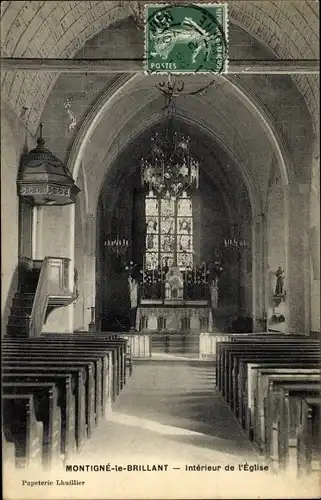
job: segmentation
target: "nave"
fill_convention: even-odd
[[[145,71],[147,49],[156,41],[144,1],[36,1],[1,3],[1,237],[2,345],[4,497],[8,500],[162,498],[277,498],[320,497],[321,451],[320,269],[319,1],[226,0],[222,6],[206,1],[201,8],[221,19],[215,30],[228,54],[228,72],[201,72],[205,46],[197,57],[198,71],[185,71],[196,54],[188,41],[185,60],[181,59],[182,43],[170,48],[169,62],[176,56],[180,71]],[[178,0],[164,12],[181,16],[180,30],[186,29],[185,20],[201,21],[190,2]],[[55,485],[57,480],[71,481],[72,485]],[[40,480],[52,482],[52,486],[33,484]],[[167,30],[166,43],[173,39]]]

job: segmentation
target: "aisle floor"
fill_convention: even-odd
[[[86,445],[81,455],[76,457],[73,463],[108,466],[108,472],[78,473],[75,477],[86,478],[86,495],[81,498],[114,499],[203,499],[235,498],[240,499],[261,498],[312,498],[318,489],[316,484],[298,482],[292,477],[276,476],[267,471],[248,468],[267,466],[265,460],[249,440],[219,393],[215,389],[214,363],[167,356],[135,363],[133,374],[120,395],[108,419],[102,422]]]
[[[199,463],[220,463],[235,459],[239,462],[241,456],[245,460],[259,460],[259,456],[255,448],[250,442],[219,393],[215,390],[215,371],[213,363],[180,359],[154,360],[135,363],[133,374],[118,399],[108,420],[102,423],[84,449],[83,455],[91,459],[104,456],[108,458],[117,456],[128,459],[139,457],[150,460],[163,460],[181,465]]]

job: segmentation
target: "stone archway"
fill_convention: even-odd
[[[138,74],[134,76],[125,75],[116,82],[93,107],[84,121],[74,142],[68,162],[69,168],[76,179],[80,164],[85,164],[84,168],[92,168],[87,173],[88,177],[92,176],[93,165],[89,166],[87,149],[96,139],[96,131],[102,129],[108,121],[108,117],[119,114],[118,107],[124,105],[122,101],[130,97],[135,90],[136,86],[142,83],[146,77]],[[265,275],[262,263],[264,258],[264,248],[259,242],[264,236],[264,227],[258,221],[263,210],[259,190],[255,176],[249,169],[246,173],[243,163],[243,170],[240,165],[240,171],[245,181],[250,198],[253,221],[254,248],[257,250],[253,252],[254,261],[252,272],[252,287],[256,291],[253,295],[253,315],[262,318],[265,309],[264,286]],[[284,145],[280,139],[269,116],[265,112],[261,104],[234,81],[226,80],[226,84],[234,96],[242,102],[262,129],[273,149],[281,175],[282,185],[286,185],[293,176],[292,165]],[[96,184],[95,192],[91,192],[89,203],[90,205],[89,212],[93,218],[97,206],[99,193],[106,173],[123,149],[146,129],[159,121],[161,116],[158,112],[145,115],[144,122],[140,117],[135,131],[128,129],[127,138],[123,135],[121,141],[119,134],[121,130],[104,143],[105,154],[94,157],[95,166],[98,176],[95,180]],[[184,111],[182,117],[201,128],[205,129],[207,133],[213,135],[213,131],[209,130],[209,126],[202,124],[193,113]],[[231,156],[231,150],[222,137],[221,142]],[[143,102],[136,109],[136,114],[143,109]],[[215,139],[219,140],[218,135],[214,135]],[[100,175],[100,182],[96,181]],[[89,285],[91,290],[93,285]]]

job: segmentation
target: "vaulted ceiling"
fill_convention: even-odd
[[[135,13],[142,2],[118,1],[88,1],[2,1],[1,6],[1,39],[2,57],[57,58],[72,58],[88,40],[105,28]],[[245,1],[228,1],[230,22],[238,25],[271,50],[277,58],[294,59],[318,59],[319,49],[319,1]],[[16,73],[4,71],[1,76],[2,89],[19,116],[25,106],[32,109],[29,113],[29,122],[33,131],[38,122],[50,91],[59,74],[55,73],[34,73],[20,71]],[[318,120],[318,101],[319,89],[318,76],[310,75],[295,75],[294,79],[305,99],[316,128]]]

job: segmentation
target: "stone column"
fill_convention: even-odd
[[[265,237],[264,226],[264,220],[262,215],[257,215],[253,217],[252,226],[252,286],[253,294],[252,292],[253,304],[253,331],[262,331],[262,325],[261,320],[263,319],[264,311],[264,290],[265,286],[264,265],[264,241]]]
[[[247,272],[247,249],[242,244],[239,248],[239,304],[238,302],[239,310],[239,316],[243,317],[247,316],[246,311],[246,294]],[[241,225],[238,238],[241,240],[246,240],[246,232]]]
[[[310,244],[310,250],[311,286],[310,291],[311,321],[311,332],[320,332],[320,141],[319,137],[316,137],[313,152],[311,179],[310,202],[310,226],[308,231]]]
[[[194,193],[192,196],[193,223],[193,237],[194,259],[194,265],[200,265],[201,258],[205,258],[202,253],[203,249],[203,241],[204,235],[200,232],[202,231],[201,226],[202,214],[202,210],[201,197],[199,193]]]
[[[41,207],[37,213],[37,219],[38,227],[35,238],[36,250],[35,258],[42,260],[47,256],[63,258],[70,258],[69,275],[69,287],[72,291],[74,282],[74,245],[75,223],[75,209],[74,204],[63,206],[49,206]],[[73,331],[73,320],[74,308],[72,303],[71,305],[54,310],[49,316],[43,331],[47,332],[68,333]]]
[[[96,224],[96,216],[93,214],[87,214],[85,225],[85,234],[86,236],[84,246],[84,302],[85,328],[91,323],[92,317],[91,308],[96,306],[96,241],[97,237],[96,232],[97,231]]]
[[[296,334],[310,333],[310,264],[309,245],[307,229],[309,228],[309,202],[310,184],[292,183],[285,188],[285,209],[286,229],[285,233],[286,243],[285,289],[286,293],[286,332]]]
[[[33,213],[32,236],[32,260],[41,260],[44,258],[42,245],[43,239],[43,216],[44,210],[42,206],[33,206]]]
[[[145,253],[146,224],[145,219],[145,195],[142,189],[135,189],[133,192],[132,207],[133,205],[132,215],[132,233],[129,238],[132,242],[132,250],[131,257],[133,261],[141,266],[143,265],[143,257]]]

